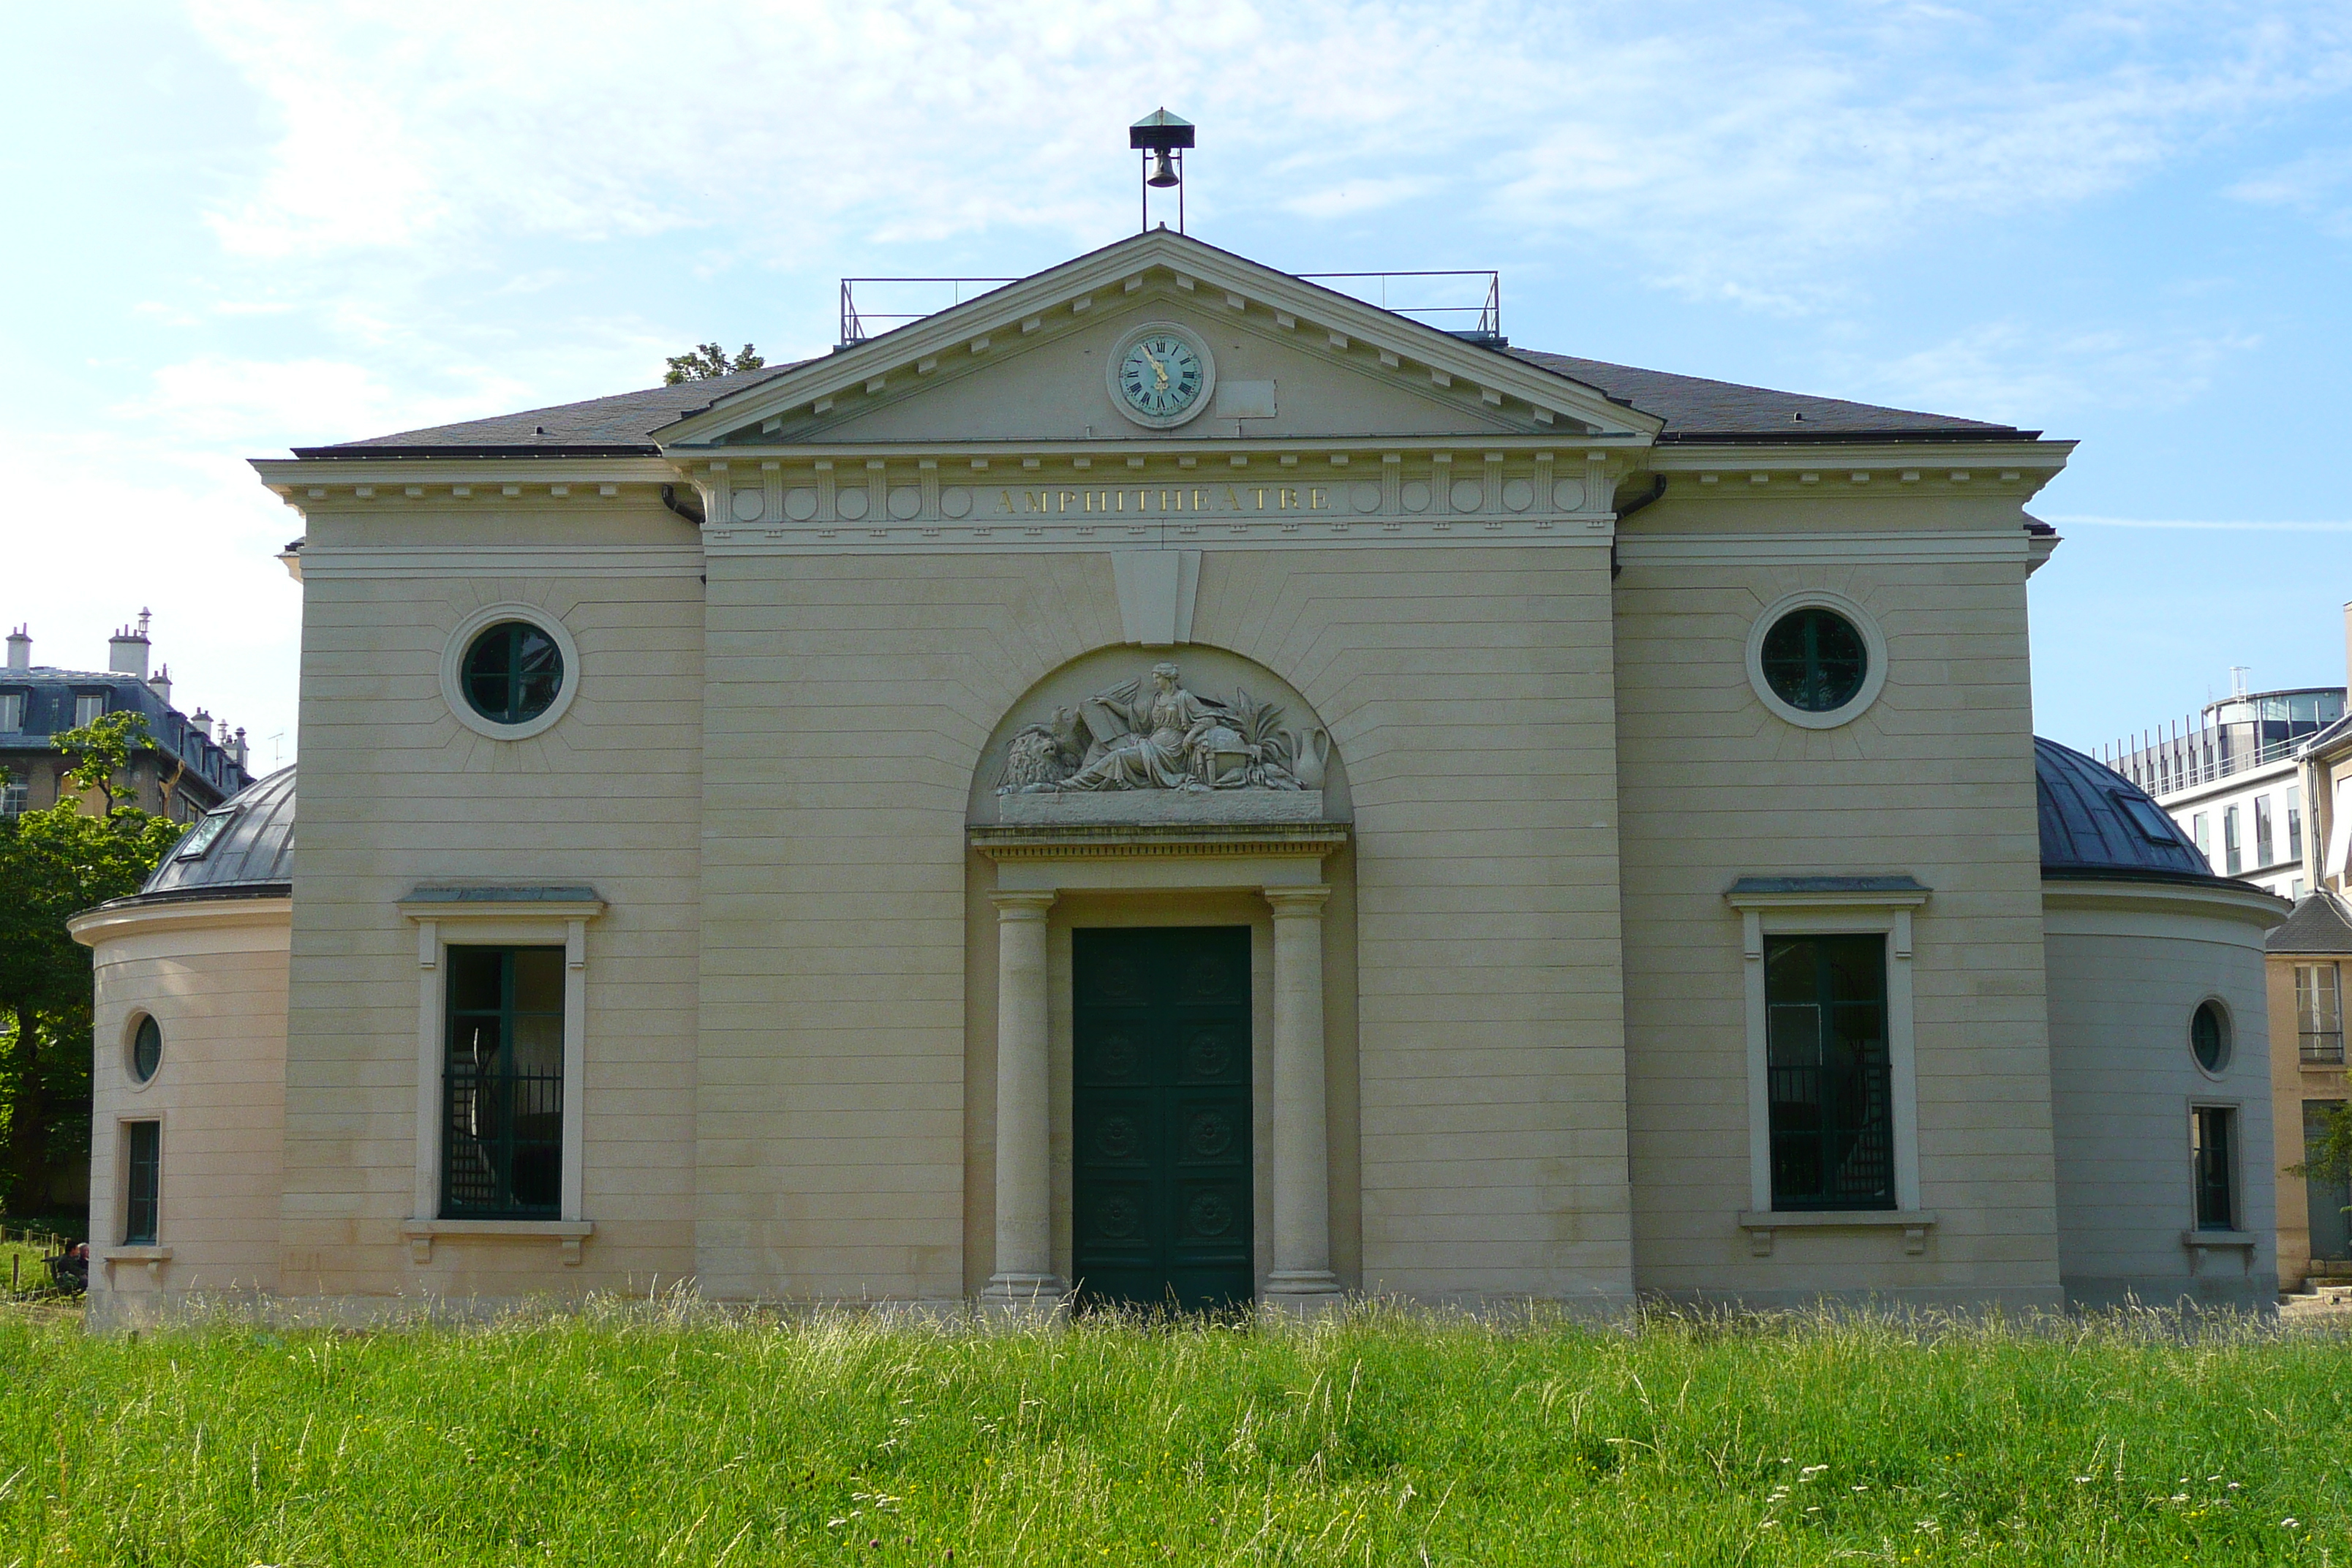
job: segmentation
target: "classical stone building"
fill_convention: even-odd
[[[1121,242],[818,361],[323,449],[256,466],[306,521],[299,851],[287,888],[199,871],[83,920],[100,968],[99,1210],[121,1238],[92,1291],[102,1316],[232,1285],[357,1305],[421,1290],[499,1298],[687,1279],[721,1298],[926,1303],[1251,1300],[1310,1308],[1359,1289],[1429,1300],[1874,1298],[2028,1305],[2138,1295],[2253,1302],[2271,1291],[2268,1074],[2259,1049],[2192,1060],[2192,1015],[2263,1037],[2261,934],[2284,903],[2210,874],[2139,790],[2030,734],[2026,578],[2056,542],[2021,510],[2071,449],[2032,432],[1469,342],[1164,231]]]

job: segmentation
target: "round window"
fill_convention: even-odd
[[[138,1023],[131,1044],[131,1065],[134,1079],[142,1084],[151,1080],[159,1068],[163,1047],[160,1026],[152,1016],[142,1016]]]
[[[1790,707],[1806,712],[1825,713],[1845,707],[1861,690],[1869,673],[1869,656],[1863,636],[1852,623],[1833,611],[1817,605],[1798,609],[1776,621],[1764,637],[1759,659],[1770,691]]]
[[[546,712],[561,694],[564,678],[563,656],[554,638],[544,629],[524,621],[501,621],[481,631],[467,648],[462,664],[462,685],[467,700],[476,712],[495,724],[522,725]]]
[[[2228,1018],[2222,1007],[2215,1001],[2209,1000],[2200,1004],[2193,1014],[2189,1030],[2192,1053],[2199,1066],[2207,1073],[2218,1075],[2227,1067],[2231,1053],[2231,1033]]]

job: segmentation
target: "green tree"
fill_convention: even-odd
[[[2306,1143],[2306,1160],[2284,1168],[2287,1175],[2328,1182],[2342,1181],[2352,1177],[2352,1101],[2339,1103],[2329,1114],[2319,1137]]]
[[[73,787],[53,806],[0,819],[0,1110],[6,1114],[4,1206],[29,1211],[42,1202],[47,1173],[58,1165],[89,1154],[92,988],[90,953],[73,941],[65,922],[80,910],[136,891],[181,836],[182,825],[121,802],[131,790],[123,778],[131,754],[149,742],[146,720],[137,712],[116,712],[57,736],[54,743],[72,760],[66,775]],[[78,791],[95,792],[105,804],[102,812],[90,812]]]
[[[731,360],[720,345],[715,342],[698,345],[688,353],[667,358],[667,370],[664,377],[664,384],[680,384],[689,381],[713,378],[763,368],[765,361],[748,342]]]

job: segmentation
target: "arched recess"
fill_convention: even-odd
[[[997,824],[1005,818],[998,791],[1006,779],[1008,745],[1030,724],[1051,724],[1057,710],[1077,711],[1087,700],[1137,681],[1149,689],[1152,671],[1162,663],[1175,665],[1182,689],[1232,707],[1242,698],[1277,710],[1271,726],[1291,735],[1328,731],[1308,700],[1280,676],[1257,662],[1224,649],[1194,644],[1179,648],[1149,649],[1124,645],[1103,647],[1071,660],[1035,683],[1001,716],[985,746],[971,782],[967,822],[975,826]],[[1322,766],[1322,820],[1344,823],[1351,820],[1344,763],[1333,747]]]
[[[1355,861],[1346,766],[1306,697],[1272,669],[1230,650],[1199,645],[1159,650],[1123,645],[1095,649],[1046,674],[998,718],[970,783],[965,924],[965,1285],[982,1302],[1024,1292],[1052,1295],[1074,1283],[1075,931],[1137,927],[1247,927],[1250,951],[1253,1291],[1262,1299],[1314,1304],[1361,1283]],[[1135,681],[1147,693],[1160,664],[1174,664],[1178,686],[1283,734],[1285,760],[1321,790],[1138,790],[1003,795],[1010,744],[1025,731]],[[1016,1108],[1010,1124],[1045,1128],[1000,1144],[997,1113],[1008,1066],[999,1048],[1005,1020],[1007,943],[1043,943],[1044,1110]],[[1321,1117],[1281,1117],[1276,1105],[1300,1103],[1300,960],[1320,966],[1311,1002]],[[1005,1257],[1007,1227],[1030,1238],[1027,1257]],[[1024,1183],[1044,1185],[1043,1215],[1018,1197]],[[1000,1152],[1019,1165],[1000,1203]],[[1091,738],[1082,729],[1072,752],[1080,762]]]

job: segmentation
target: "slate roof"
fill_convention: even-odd
[[[136,710],[148,720],[149,747],[187,764],[180,784],[200,802],[217,801],[246,787],[253,778],[206,731],[167,702],[139,677],[122,671],[84,671],[48,666],[0,669],[0,686],[26,696],[16,731],[0,731],[0,753],[35,753],[54,756],[53,736],[74,727],[76,698],[103,689],[109,711]]]
[[[2034,744],[2042,864],[2044,877],[2066,879],[2127,879],[2221,883],[2205,860],[2145,791],[2087,755],[2038,736]]]
[[[1864,438],[1917,440],[2021,440],[2040,436],[2008,426],[1773,390],[1532,350],[1513,348],[1501,351],[1518,360],[1593,387],[1611,398],[1666,420],[1659,442],[1815,441]]]
[[[1497,347],[1488,350],[1576,382],[1665,422],[1661,443],[2024,440],[2041,436],[2014,426],[1740,384],[1528,349]],[[593,457],[656,454],[654,432],[729,396],[814,362],[803,360],[737,374],[294,451],[298,458],[450,456]]]
[[[2296,901],[2287,919],[2269,932],[2265,945],[2268,953],[2352,953],[2352,909],[2342,897],[2319,889]]]
[[[650,432],[702,411],[723,397],[760,384],[812,362],[801,361],[766,366],[760,370],[652,388],[590,400],[321,447],[293,448],[298,458],[400,457],[434,455],[596,457],[657,454]]]
[[[142,904],[200,899],[286,896],[289,895],[296,805],[296,769],[291,764],[248,786],[206,816],[227,816],[227,821],[199,856],[188,858],[191,837],[163,861],[134,898],[115,903]]]

